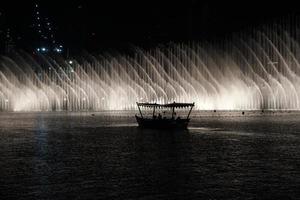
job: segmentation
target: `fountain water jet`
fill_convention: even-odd
[[[61,57],[40,54],[33,57],[24,52],[17,52],[9,56],[2,56],[0,60],[0,111],[55,111],[67,110],[71,111],[90,110],[94,111],[105,110],[112,110],[135,109],[135,101],[164,103],[176,101],[196,103],[196,109],[209,110],[247,110],[270,109],[300,109],[300,72],[299,55],[300,49],[297,31],[287,31],[291,30],[298,30],[298,26],[278,25],[270,27],[265,26],[258,30],[234,35],[233,39],[217,44],[213,42],[181,44],[172,44],[146,51],[135,47],[133,56],[117,54],[92,55],[88,53],[81,58],[73,59],[71,63]]]

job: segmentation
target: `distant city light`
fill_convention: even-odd
[[[54,51],[58,53],[61,53],[62,51],[62,49],[58,48],[54,48]]]
[[[73,64],[73,61],[71,60],[68,61],[69,64]]]
[[[36,51],[41,52],[47,52],[49,50],[47,48],[43,47],[39,48],[36,48]]]
[[[39,52],[43,52],[44,53],[49,51],[51,50],[45,47],[40,47],[35,49],[37,50],[35,51]],[[61,48],[56,47],[51,51],[58,53],[62,53],[63,51],[63,49]],[[74,62],[70,60],[70,61],[67,62],[70,64],[72,64]]]

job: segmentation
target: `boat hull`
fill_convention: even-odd
[[[187,129],[188,124],[190,120],[188,119],[159,119],[143,118],[136,116],[135,115],[138,124],[140,128],[157,129]]]

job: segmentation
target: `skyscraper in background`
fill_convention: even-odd
[[[33,17],[33,21],[31,26],[33,29],[34,34],[35,32],[35,40],[34,44],[35,48],[35,51],[43,53],[52,52],[60,53],[64,50],[62,44],[57,41],[55,35],[55,30],[56,28],[51,21],[51,19],[44,13],[40,7],[40,5],[37,1],[34,6],[33,13],[34,11]]]

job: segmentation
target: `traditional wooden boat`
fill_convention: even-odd
[[[147,103],[139,103],[137,102],[138,109],[140,113],[140,116],[135,115],[136,119],[138,123],[139,127],[143,128],[164,129],[186,129],[190,120],[190,115],[192,110],[194,106],[194,103],[177,103],[175,102],[167,104]],[[175,108],[176,109],[178,108],[189,108],[189,111],[186,118],[181,118],[180,116],[176,116]],[[156,109],[170,109],[171,111],[171,117],[167,118],[168,117],[164,117],[159,113],[157,117],[156,115]],[[141,110],[141,107],[151,108],[153,109],[152,116],[148,117],[144,117],[144,116]]]

